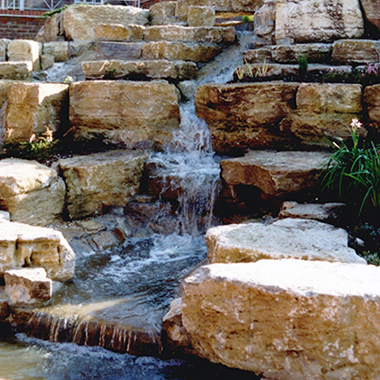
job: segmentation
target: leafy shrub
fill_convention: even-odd
[[[252,15],[245,15],[242,17],[242,21],[245,22],[253,22],[254,18],[254,16]]]
[[[298,60],[298,72],[300,76],[306,76],[308,69],[308,62],[306,57],[302,55],[301,55],[299,59]]]

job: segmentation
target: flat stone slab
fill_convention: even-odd
[[[103,41],[97,41],[95,46],[96,58],[102,60],[106,59],[125,60],[133,60],[142,58],[142,49],[145,43],[139,42],[125,42]]]
[[[129,79],[127,78],[158,79],[188,80],[195,78],[198,70],[196,64],[193,62],[160,60],[142,61],[132,61],[113,60],[109,61],[87,61],[82,63],[82,68],[86,79]]]
[[[354,249],[348,247],[348,234],[345,230],[337,228],[331,225],[312,220],[287,218],[268,225],[256,223],[220,226],[209,229],[206,237],[208,249],[208,256],[210,263],[225,263],[257,261],[263,259],[277,259],[290,258],[306,260],[314,260],[335,262],[357,263],[366,264],[365,260],[357,255]]]
[[[222,160],[220,164],[222,169],[221,176],[227,185],[250,185],[258,187],[264,194],[279,197],[300,191],[305,189],[314,187],[319,183],[318,178],[321,168],[327,163],[331,155],[324,152],[309,152],[287,151],[280,152],[268,151],[250,151],[245,156],[231,159]]]
[[[21,80],[31,80],[32,78],[33,66],[31,61],[26,61],[22,62],[0,62],[0,79]]]
[[[380,310],[380,268],[370,265],[318,262],[298,260],[261,260],[256,263],[232,264],[213,264],[201,268],[183,282],[182,321],[198,354],[213,362],[254,372],[268,378],[277,380],[375,379],[379,377],[380,329],[377,316]]]
[[[332,60],[335,63],[365,64],[370,63],[375,63],[380,61],[380,42],[372,40],[338,40],[340,41],[335,41],[333,45]]]
[[[31,267],[40,267],[44,268],[51,279],[59,281],[66,281],[74,278],[75,264],[75,254],[63,236],[61,232],[48,228],[32,226],[25,224],[2,221],[0,224],[0,276],[6,271],[12,269],[18,269],[26,266]]]
[[[10,305],[33,304],[49,300],[51,298],[53,290],[53,285],[52,280],[48,278],[45,269],[41,268],[23,268],[21,269],[9,270],[4,273],[5,287],[5,292],[8,297]]]

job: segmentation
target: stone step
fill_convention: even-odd
[[[82,63],[82,68],[86,79],[142,79],[147,80],[152,79],[185,80],[194,79],[198,73],[197,65],[193,62],[160,60],[136,61],[109,60],[111,61],[86,61]]]
[[[230,44],[235,42],[236,35],[234,27],[186,27],[178,25],[150,26],[111,24],[100,24],[95,29],[95,35],[97,40],[106,41],[131,42],[149,42],[160,41],[209,43],[213,43],[217,44],[221,43]]]
[[[261,260],[255,263],[227,264],[214,264],[202,267],[186,279],[183,283],[184,294],[182,298],[182,324],[198,354],[213,362],[261,374],[266,378],[279,380],[292,379],[306,380],[346,379],[376,379],[380,371],[378,357],[380,349],[380,329],[377,318],[380,308],[380,268],[370,265],[335,263],[287,259],[283,260]]]
[[[191,61],[196,63],[203,62],[208,62],[215,58],[221,51],[221,49],[218,45],[212,44],[202,44],[178,42],[170,42],[162,41],[145,43],[139,42],[134,43],[120,42],[98,41],[96,44],[96,59],[103,59],[132,60],[140,59],[149,60],[161,60],[161,59],[173,61]]]
[[[33,66],[32,61],[12,62],[0,62],[0,79],[21,80],[32,80],[32,76]]]

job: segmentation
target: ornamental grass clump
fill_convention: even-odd
[[[366,146],[365,142],[361,141],[358,130],[363,126],[357,119],[353,119],[351,125],[351,142],[332,143],[335,150],[327,165],[325,174],[322,179],[323,189],[338,191],[338,195],[346,202],[357,206],[359,216],[365,210],[369,210],[369,214],[375,215],[372,208],[378,208],[380,204],[380,156],[379,151],[380,147],[371,142]]]

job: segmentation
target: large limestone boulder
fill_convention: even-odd
[[[154,4],[150,7],[151,25],[173,25],[178,21],[175,15],[177,1],[164,1]]]
[[[63,132],[67,129],[68,95],[69,86],[65,84],[51,83],[20,83],[13,83],[9,88],[8,95],[8,105],[6,111],[6,121],[5,125],[7,132],[7,140],[28,141],[35,135],[40,136],[50,130],[54,132],[60,130]]]
[[[5,287],[5,293],[7,294],[9,301],[9,305],[34,304],[49,300],[52,296],[53,286],[52,280],[47,277],[46,269],[42,268],[23,268],[21,269],[17,269],[9,270],[4,273]]]
[[[376,0],[361,0],[361,4],[364,10],[366,18],[380,30],[380,3]]]
[[[340,40],[334,42],[333,47],[332,59],[334,63],[351,64],[362,64],[375,63],[380,61],[380,42],[372,40]]]
[[[179,115],[178,94],[175,86],[163,81],[142,82],[122,81],[95,81],[93,82],[75,82],[70,87],[70,120],[72,128],[76,130],[77,136],[92,137],[101,135],[114,142],[121,142],[132,148],[138,142],[151,140],[161,145],[170,138],[173,129],[179,127]]]
[[[271,82],[273,83],[227,84],[206,84],[198,87],[194,97],[197,116],[205,120],[209,127],[212,135],[214,149],[220,153],[229,153],[230,151],[251,148],[269,148],[274,146],[274,142],[279,139],[278,133],[273,132],[283,118],[295,108],[295,98],[299,84],[295,83]]]
[[[61,233],[50,228],[32,226],[25,224],[2,221],[0,224],[0,273],[1,277],[7,270],[25,267],[41,267],[45,269],[49,278],[59,281],[66,281],[74,278],[75,266],[75,254]]]
[[[11,80],[23,80],[27,81],[32,80],[32,75],[33,67],[31,61],[24,61],[20,62],[0,62],[0,80],[6,79]]]
[[[307,144],[325,145],[329,145],[327,138],[337,138],[347,139],[351,138],[351,131],[350,127],[352,119],[361,119],[362,115],[362,86],[358,84],[324,84],[304,83],[299,86],[296,99],[297,109],[281,121],[280,129],[285,132],[290,134]],[[364,127],[357,131],[364,137],[367,132]]]
[[[1,208],[9,212],[13,221],[39,225],[47,225],[53,223],[60,218],[64,207],[65,197],[65,185],[63,181],[55,170],[46,166],[33,161],[10,158],[0,160],[0,200]]]
[[[115,24],[130,25],[128,24],[144,25],[148,24],[149,11],[134,7],[128,6],[117,6],[85,5],[69,7],[64,11],[63,18],[63,28],[67,40],[95,40],[95,27],[100,24]]]
[[[190,6],[188,9],[187,18],[187,22],[190,27],[198,27],[202,26],[206,27],[210,27],[214,26],[215,22],[215,8],[208,6]]]
[[[67,61],[69,58],[69,43],[66,41],[53,41],[55,42],[50,42],[43,44],[43,48],[42,50],[44,55],[50,55],[54,57],[54,61],[56,62],[60,62]]]
[[[202,267],[183,282],[182,321],[198,354],[215,363],[250,371],[269,379],[283,380],[375,379],[379,376],[380,328],[377,317],[379,310],[380,268],[373,266],[341,263],[289,260],[261,260],[255,263],[233,264],[215,264]]]
[[[73,219],[83,218],[91,215],[101,214],[107,207],[116,206],[124,207],[128,200],[138,192],[145,161],[147,158],[147,153],[138,151],[123,151],[112,151],[104,153],[93,154],[88,156],[79,156],[60,160],[59,165],[67,186],[66,202],[70,217]]]
[[[276,2],[275,33],[275,39],[277,44],[286,42],[287,43],[302,42],[300,43],[315,42],[327,42],[345,38],[359,38],[363,35],[364,29],[364,23],[362,14],[360,8],[359,0],[337,0],[332,3],[327,1],[322,3],[318,0],[279,0]]]
[[[207,255],[210,263],[228,263],[257,261],[263,259],[280,259],[291,258],[295,259],[353,263],[367,263],[364,259],[356,255],[354,249],[348,247],[348,234],[345,230],[313,220],[286,218],[268,225],[260,223],[236,224],[216,227],[209,229],[206,236],[208,251]]]
[[[36,41],[42,43],[53,42],[60,39],[64,39],[63,22],[63,12],[60,12],[53,15],[46,20],[43,26],[38,33],[36,37]]]
[[[111,24],[99,24],[94,27],[95,37],[97,40],[110,41],[122,41],[137,42],[142,41],[143,35],[144,27],[140,25],[126,25],[113,23]]]
[[[36,71],[40,70],[40,57],[42,49],[42,45],[38,42],[30,40],[13,40],[8,44],[7,51],[8,61],[27,61],[32,62],[33,70]]]

